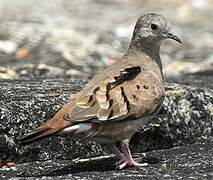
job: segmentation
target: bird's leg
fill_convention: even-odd
[[[123,153],[120,152],[116,146],[116,144],[114,143],[110,144],[107,146],[107,147],[110,152],[114,153],[119,160],[116,162],[116,165],[118,165],[125,161],[125,157],[124,157]]]
[[[140,167],[148,166],[148,164],[146,163],[139,163],[135,161],[132,157],[129,147],[129,140],[126,140],[122,142],[121,145],[121,149],[125,158],[125,161],[124,162],[120,164],[118,168],[121,169],[125,167],[126,165]]]

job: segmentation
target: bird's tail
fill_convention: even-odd
[[[43,125],[37,128],[29,133],[25,135],[19,139],[21,145],[29,144],[30,143],[41,140],[52,135],[54,135],[56,134],[65,128],[71,125],[72,125],[72,123],[63,119],[64,115],[71,106],[73,104],[68,103],[66,104],[65,104],[63,108],[57,112],[53,118],[48,121]]]
[[[38,141],[50,136],[55,134],[59,131],[60,131],[59,129],[55,129],[47,127],[40,128],[40,127],[23,136],[20,140],[20,144],[23,145],[30,144],[30,143]]]

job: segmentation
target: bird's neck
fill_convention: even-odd
[[[148,41],[145,39],[140,39],[137,41],[133,39],[130,44],[130,46],[128,50],[128,53],[140,52],[145,54],[147,55],[157,63],[161,71],[161,73],[163,76],[162,71],[162,65],[160,55],[160,48],[161,42],[157,43],[153,43],[152,41]]]

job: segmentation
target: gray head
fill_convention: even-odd
[[[159,66],[162,73],[162,66],[159,51],[160,53],[160,46],[162,41],[169,38],[181,43],[181,39],[172,32],[170,31],[171,27],[171,26],[168,21],[164,16],[152,13],[144,15],[143,16],[139,18],[135,26],[135,27],[132,39],[128,50],[129,54],[136,51],[140,51],[146,54],[151,57],[151,59],[155,60],[156,62]]]
[[[143,46],[145,44],[154,46],[156,45],[160,46],[162,40],[170,38],[180,43],[181,43],[181,39],[177,36],[174,33],[170,32],[171,26],[168,21],[164,16],[152,13],[141,16],[140,18],[139,18],[135,26],[135,27],[131,43],[133,45],[139,46]]]

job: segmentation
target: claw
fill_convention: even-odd
[[[120,164],[117,168],[120,169],[122,169],[128,165],[129,166],[140,167],[144,167],[148,166],[148,163],[139,163],[134,160],[133,161],[129,160],[131,161],[127,160],[125,160],[124,162]]]

